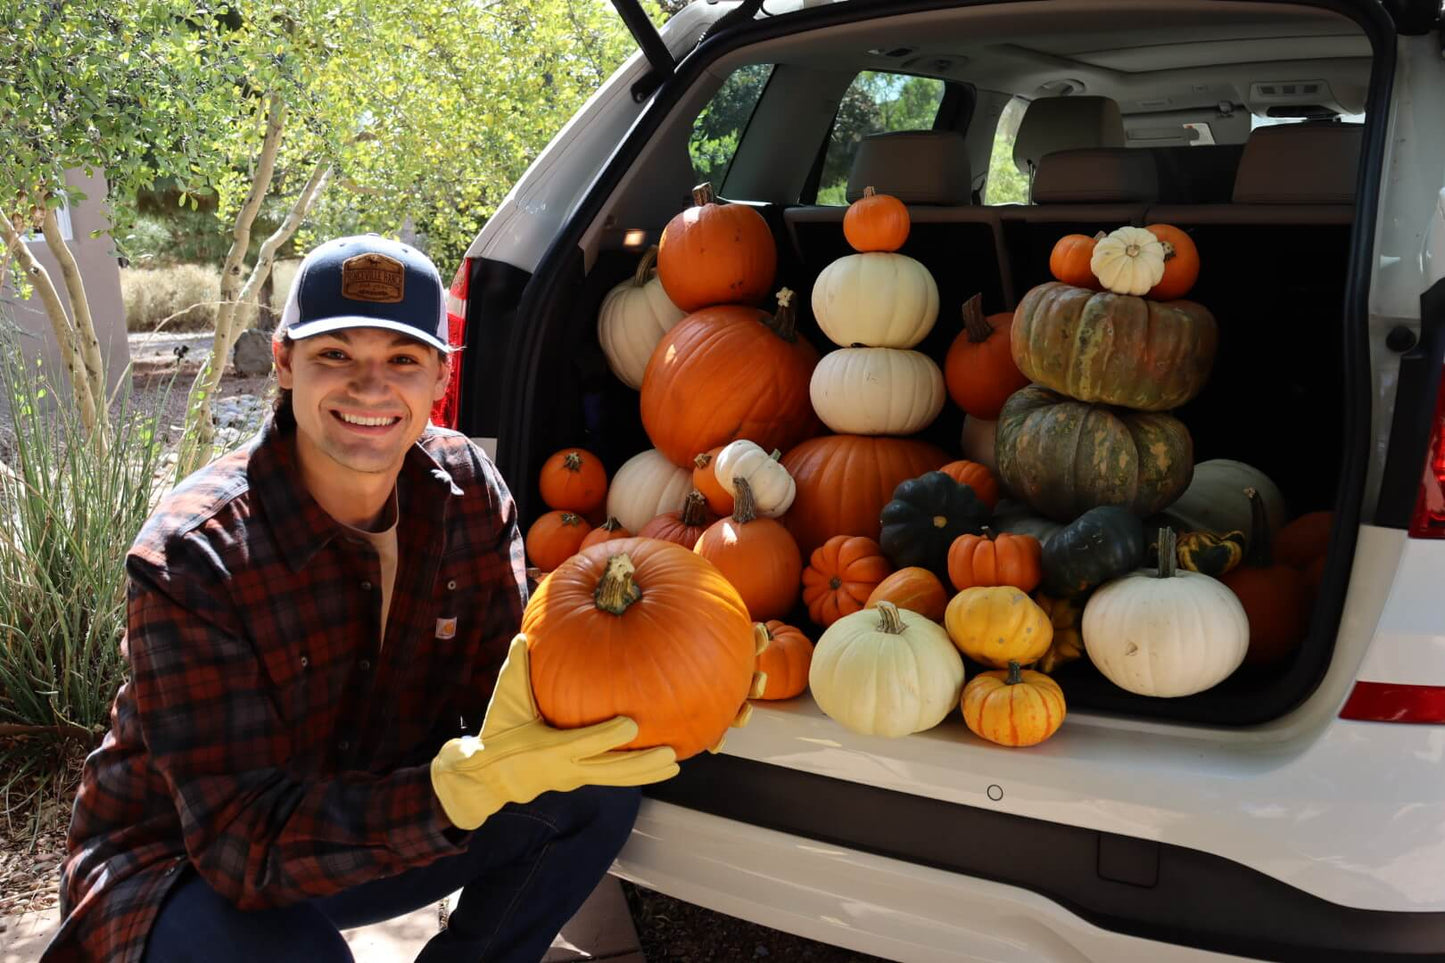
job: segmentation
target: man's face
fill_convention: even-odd
[[[298,444],[349,472],[367,474],[397,473],[409,448],[424,431],[433,403],[445,394],[451,364],[440,359],[436,349],[398,333],[379,329],[355,328],[294,341],[290,347],[274,342],[279,386],[291,390]]]

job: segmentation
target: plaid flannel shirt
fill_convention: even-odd
[[[384,645],[379,645],[379,562],[373,549],[329,517],[300,484],[291,429],[271,419],[252,442],[193,476],[164,499],[128,554],[129,589],[126,651],[132,675],[116,696],[110,733],[87,761],[73,815],[61,886],[63,923],[44,960],[139,961],[163,898],[188,870],[243,909],[281,906],[330,894],[462,851],[467,835],[450,826],[431,789],[428,763],[443,741],[478,725],[526,601],[524,555],[512,498],[488,457],[458,433],[431,427],[408,452],[399,479],[399,561]]]

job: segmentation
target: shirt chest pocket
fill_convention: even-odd
[[[347,690],[358,667],[358,658],[366,658],[366,653],[356,646],[344,627],[338,626],[328,631],[314,625],[302,625],[301,612],[289,612],[275,620],[274,633],[260,644],[262,666],[271,683],[272,700],[281,724],[291,739],[293,762],[304,765],[309,758],[325,755],[325,748],[334,743],[340,715],[345,712]]]

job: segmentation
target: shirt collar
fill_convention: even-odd
[[[283,424],[273,415],[268,417],[250,444],[250,456],[247,470],[249,487],[257,494],[284,560],[293,571],[298,571],[333,538],[345,532],[345,527],[324,511],[305,487],[300,472],[294,445],[295,427],[288,417]],[[422,445],[425,434],[406,453],[398,484],[407,483],[414,492],[433,491],[438,497],[431,503],[441,506],[450,496],[463,494],[451,476]]]

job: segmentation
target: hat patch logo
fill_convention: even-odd
[[[379,253],[366,253],[346,259],[342,265],[342,297],[352,300],[379,303],[400,303],[404,298],[405,268],[400,261]]]

